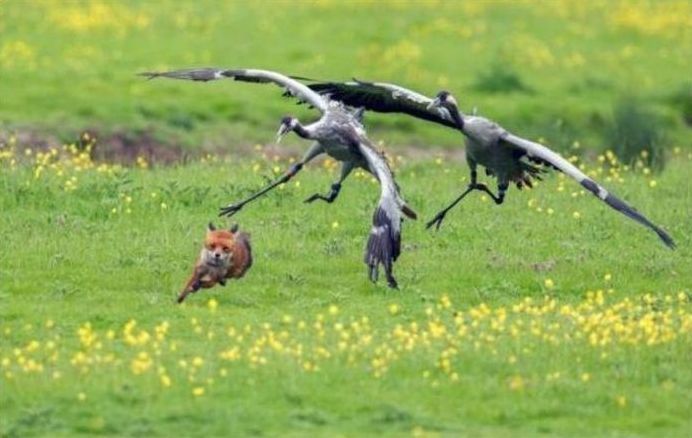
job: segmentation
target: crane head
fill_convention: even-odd
[[[295,129],[299,122],[295,117],[290,116],[286,116],[281,119],[281,123],[278,131],[277,132],[277,136],[276,143],[280,143],[283,136],[289,132]]]
[[[450,105],[451,106],[457,107],[458,105],[456,100],[452,94],[445,90],[441,90],[443,91],[438,92],[434,100],[429,104],[428,103],[427,109],[431,109],[439,107],[443,107],[449,109]]]

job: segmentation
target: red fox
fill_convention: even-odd
[[[191,277],[177,299],[177,303],[182,303],[189,294],[197,292],[201,288],[211,288],[218,283],[225,287],[227,278],[241,278],[253,264],[249,234],[242,232],[238,232],[238,226],[234,225],[228,230],[217,230],[213,224],[209,223],[204,245],[195,266]]]

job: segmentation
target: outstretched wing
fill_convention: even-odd
[[[332,100],[336,100],[355,108],[364,108],[368,110],[385,113],[404,113],[414,117],[438,123],[456,129],[456,124],[446,109],[441,107],[428,109],[428,106],[433,100],[416,92],[394,84],[367,82],[355,79],[348,82],[319,82],[308,84],[309,88],[318,93],[327,97]]]
[[[662,229],[651,222],[643,215],[622,200],[618,198],[584,174],[575,166],[555,152],[542,145],[522,138],[506,132],[500,140],[510,147],[526,154],[528,159],[547,163],[568,175],[578,182],[586,189],[610,206],[621,213],[654,231],[665,244],[670,248],[675,248],[675,244],[672,238]]]
[[[312,90],[307,86],[297,80],[273,71],[250,69],[199,68],[197,69],[185,69],[166,72],[145,72],[139,74],[150,79],[161,77],[199,81],[208,81],[222,79],[233,79],[237,81],[260,83],[274,83],[284,88],[286,92],[303,102],[307,103],[324,113],[327,108],[327,101],[318,93]]]
[[[376,151],[367,140],[361,138],[358,142],[358,148],[368,165],[370,171],[378,179],[381,189],[381,193],[378,205],[373,215],[373,222],[365,252],[364,261],[368,266],[369,277],[373,281],[377,280],[380,263],[384,268],[388,283],[392,287],[398,287],[392,274],[393,264],[401,253],[401,230],[402,212],[411,219],[416,219],[416,213],[408,207],[400,195],[392,172],[384,156]]]

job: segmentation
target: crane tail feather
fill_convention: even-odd
[[[409,218],[415,220],[418,218],[417,213],[413,210],[407,205],[404,204],[401,208],[401,211]]]
[[[392,272],[394,263],[400,254],[401,242],[399,227],[394,227],[394,224],[389,216],[383,208],[379,207],[373,216],[373,223],[365,250],[364,261],[368,267],[369,277],[371,281],[376,282],[379,274],[379,265],[383,266],[388,283],[390,287],[396,288],[397,284]]]

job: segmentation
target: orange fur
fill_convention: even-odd
[[[252,252],[250,244],[250,237],[247,233],[239,232],[235,226],[228,230],[216,230],[211,223],[208,229],[203,247],[198,258],[191,276],[177,300],[179,304],[191,293],[195,293],[201,288],[210,288],[219,283],[224,286],[226,279],[242,277],[252,265]]]

